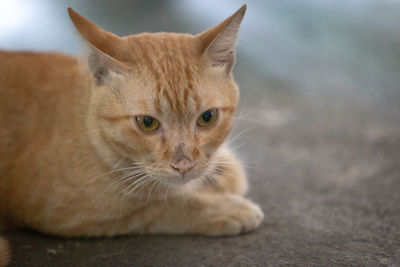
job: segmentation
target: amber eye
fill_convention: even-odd
[[[156,131],[159,127],[160,124],[158,120],[150,116],[136,116],[135,118],[138,126],[139,126],[140,129],[146,132],[152,132]]]
[[[201,127],[210,127],[214,125],[218,117],[218,110],[216,109],[209,109],[201,114],[197,121],[197,125]]]

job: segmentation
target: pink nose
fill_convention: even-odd
[[[171,163],[170,165],[173,169],[177,171],[183,175],[187,172],[194,167],[195,163],[195,162],[187,158],[184,158],[177,163]]]

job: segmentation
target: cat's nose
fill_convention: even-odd
[[[189,159],[185,157],[183,159],[176,163],[175,162],[170,164],[170,165],[173,169],[177,171],[182,175],[183,175],[188,172],[188,171],[194,167],[195,163],[194,161]]]

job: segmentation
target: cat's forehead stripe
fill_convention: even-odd
[[[202,103],[201,99],[198,95],[198,79],[199,75],[197,67],[198,62],[192,51],[193,45],[191,37],[179,35],[168,35],[162,34],[150,35],[144,34],[136,37],[130,40],[129,45],[132,49],[131,60],[139,69],[143,74],[149,86],[148,90],[152,90],[154,110],[161,115],[166,112],[171,112],[183,118],[188,117],[190,110],[199,109]],[[151,86],[147,81],[151,80]]]

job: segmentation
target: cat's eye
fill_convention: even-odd
[[[158,130],[160,123],[158,120],[150,116],[136,116],[135,119],[137,124],[140,129],[146,132],[153,132],[157,130]]]
[[[201,114],[197,121],[197,125],[200,127],[210,127],[214,125],[217,120],[218,116],[218,110],[216,109],[209,109]]]

